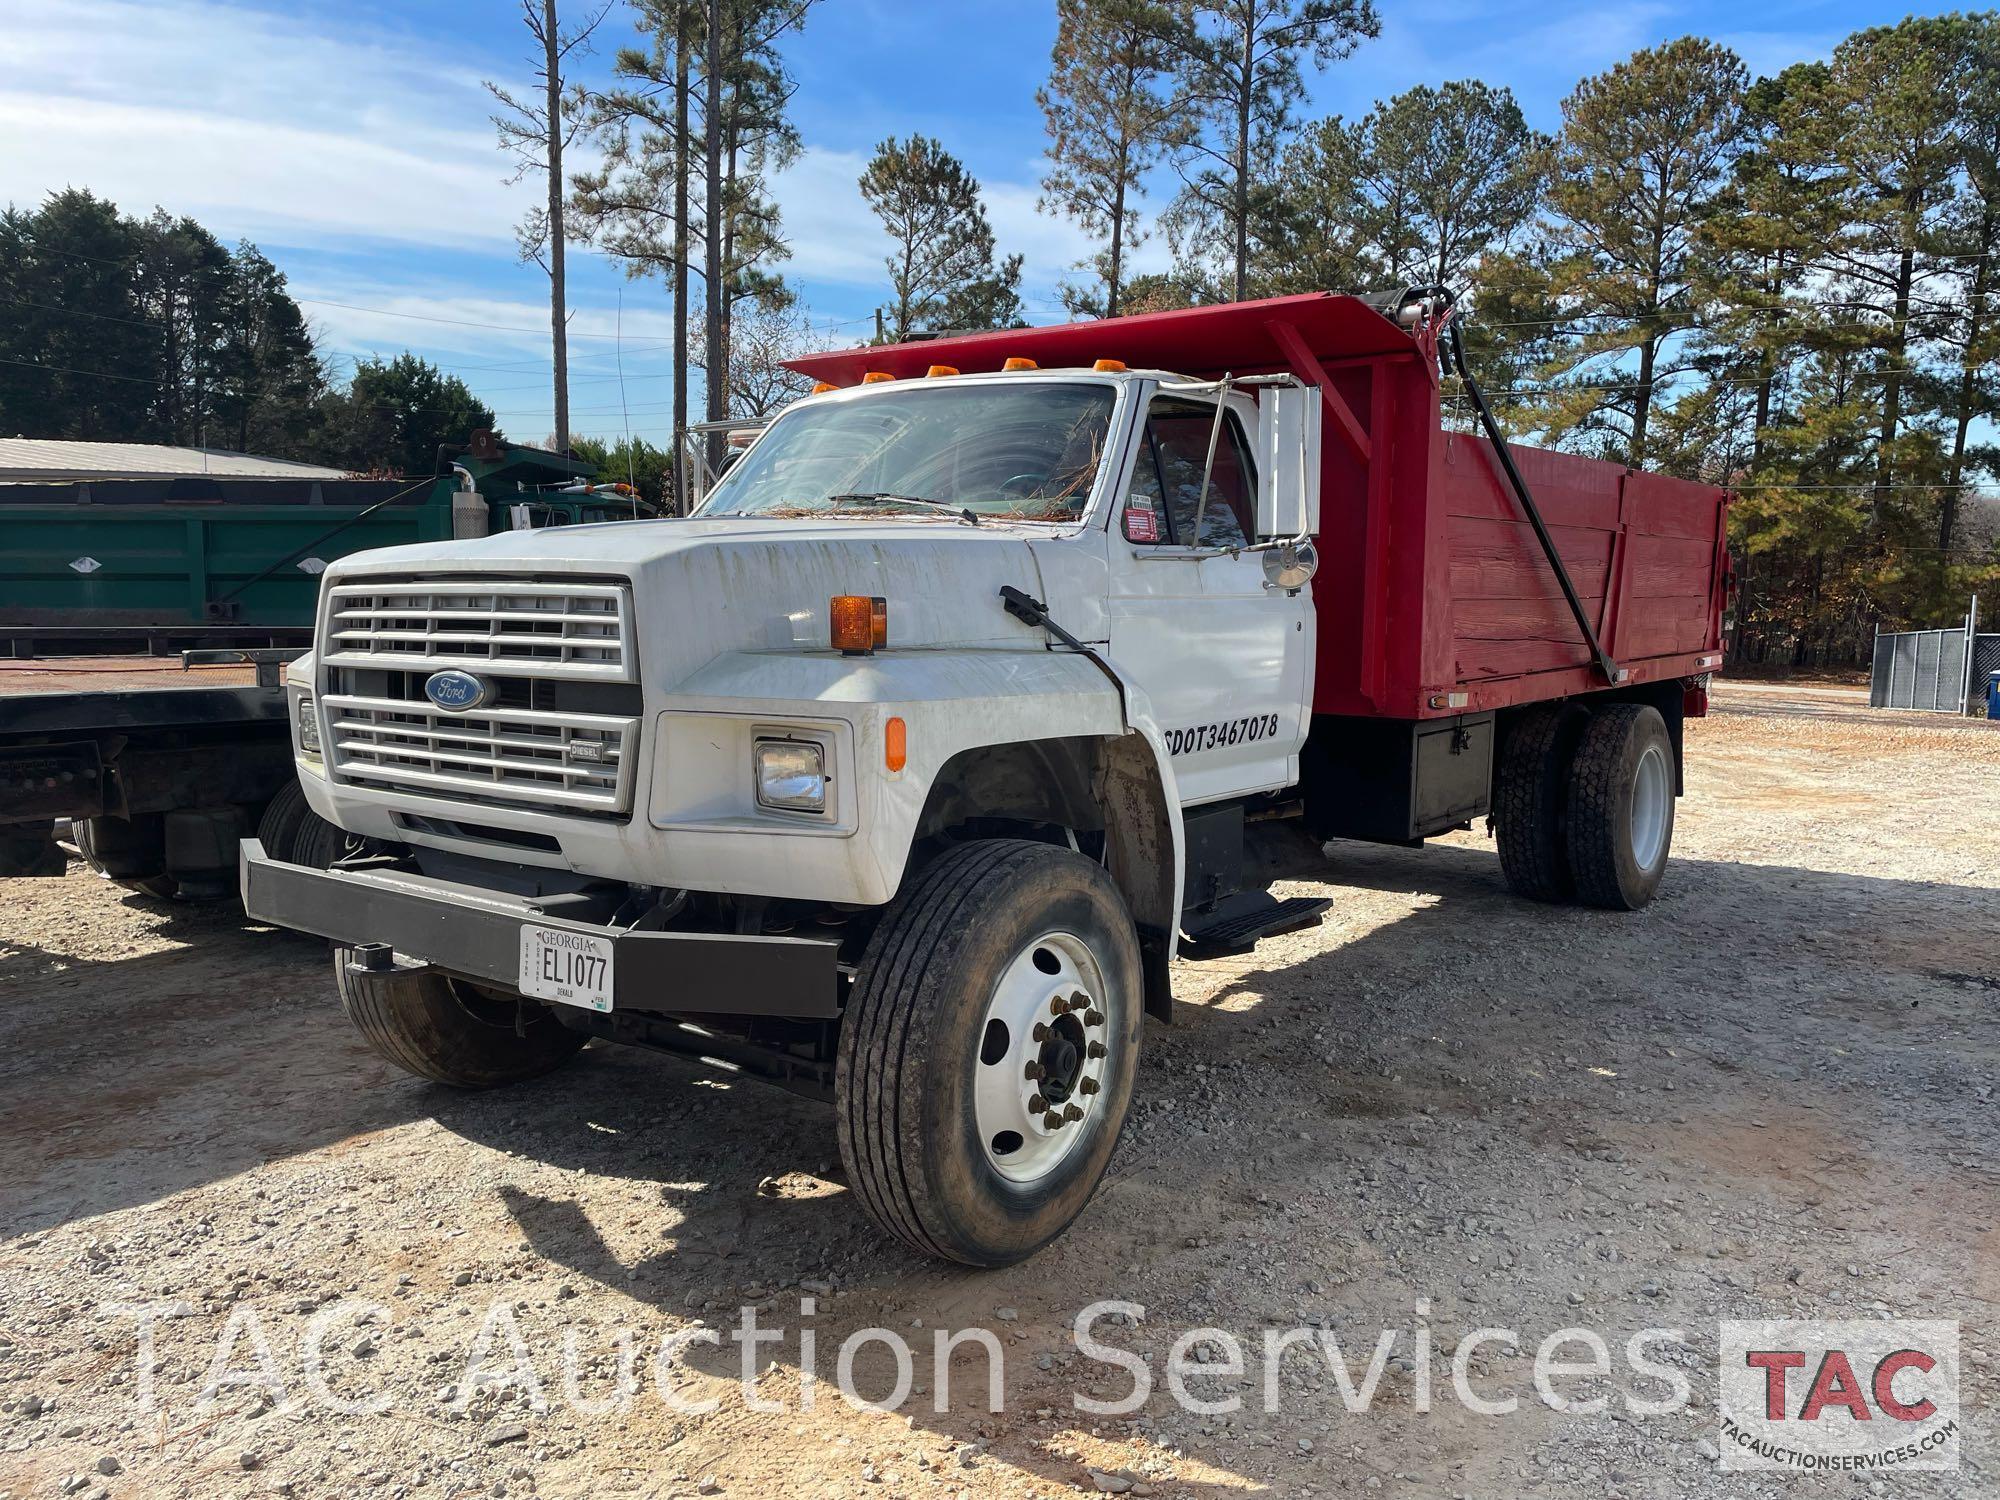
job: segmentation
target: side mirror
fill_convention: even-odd
[[[1290,383],[1267,388],[1259,394],[1258,533],[1263,540],[1315,534],[1318,526],[1322,398],[1315,388]]]
[[[1290,591],[1300,589],[1313,578],[1317,569],[1317,552],[1312,540],[1308,539],[1295,544],[1289,543],[1261,552],[1267,586]]]

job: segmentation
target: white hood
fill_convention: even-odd
[[[643,676],[656,687],[669,688],[724,651],[829,650],[828,601],[837,594],[877,595],[887,599],[890,647],[1042,649],[1043,639],[1003,610],[999,590],[1006,584],[1040,596],[1040,578],[1029,540],[1051,535],[1047,527],[985,522],[976,527],[940,518],[814,520],[727,517],[611,523],[504,532],[480,539],[410,545],[350,555],[328,567],[324,581],[338,583],[382,575],[525,575],[631,579]]]

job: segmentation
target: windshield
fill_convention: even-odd
[[[805,407],[781,418],[721,482],[698,513],[704,516],[963,513],[1039,522],[1072,522],[1082,517],[1106,445],[1115,393],[1109,384],[1025,382],[1018,386],[930,384]]]

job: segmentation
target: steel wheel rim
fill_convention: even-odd
[[[997,981],[974,1039],[974,1116],[987,1162],[1002,1178],[1029,1185],[1054,1173],[1077,1148],[1102,1105],[1116,1045],[1102,969],[1084,940],[1068,932],[1049,932],[1024,945]]]
[[[1631,844],[1635,861],[1639,868],[1651,872],[1664,857],[1667,825],[1672,796],[1671,779],[1664,754],[1658,745],[1651,745],[1642,753],[1635,772],[1630,815]]]

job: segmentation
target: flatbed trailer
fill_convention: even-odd
[[[61,876],[68,862],[56,833],[66,819],[76,846],[97,871],[156,898],[232,896],[239,842],[251,834],[309,865],[328,863],[349,841],[307,808],[293,768],[282,664],[309,650],[321,572],[343,556],[381,546],[630,517],[643,509],[624,486],[595,485],[589,463],[476,435],[469,444],[440,453],[435,474],[413,478],[299,479],[200,477],[0,483],[0,874]]]

